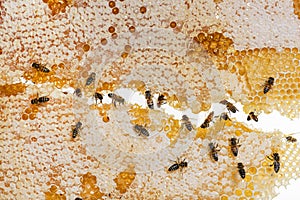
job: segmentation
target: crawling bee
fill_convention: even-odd
[[[238,149],[241,145],[239,143],[239,139],[235,138],[231,138],[229,139],[231,150],[234,156],[237,156],[238,154]]]
[[[223,112],[222,114],[221,112],[220,119],[226,120],[224,121],[228,120],[231,121],[231,120],[226,112]]]
[[[145,97],[147,101],[147,104],[150,109],[154,109],[154,105],[151,93],[150,89],[149,91],[148,89],[145,93]]]
[[[220,100],[220,103],[226,105],[227,108],[229,112],[237,113],[235,112],[238,111],[239,111],[234,105],[226,100],[222,100],[221,102]]]
[[[238,169],[238,171],[242,179],[244,179],[246,174],[244,167],[245,166],[241,163],[238,163],[237,167]]]
[[[32,65],[32,67],[36,69],[38,71],[45,72],[43,73],[48,73],[51,71],[49,69],[44,66],[46,65],[39,64],[34,62]]]
[[[116,102],[120,103],[118,104],[123,104],[124,106],[125,100],[125,99],[120,96],[113,93],[109,93],[108,96],[109,97],[112,99],[112,102],[116,108]]]
[[[279,160],[280,162],[280,157],[278,153],[273,153],[271,157],[267,156],[268,159],[273,161],[273,164],[269,166],[274,166],[274,169],[275,173],[279,173],[278,172],[280,168],[280,164]]]
[[[206,119],[205,119],[203,123],[200,127],[203,128],[208,128],[210,123],[213,119],[214,113],[214,111],[210,112]]]
[[[80,88],[76,88],[74,92],[74,94],[78,97],[82,97],[82,92]]]
[[[168,168],[168,171],[174,171],[180,169],[178,168],[182,169],[183,169],[183,168],[188,166],[188,164],[185,160],[185,158],[181,161],[180,162],[179,158],[177,158],[177,161],[173,161],[176,163],[172,165]]]
[[[86,86],[88,86],[92,84],[95,80],[96,73],[92,72],[89,76],[86,81]]]
[[[293,143],[297,142],[297,139],[291,136],[286,136],[288,137],[285,137],[288,143],[289,142]]]
[[[81,129],[82,124],[79,120],[79,122],[77,122],[75,126],[72,130],[72,138],[76,138],[76,137],[78,134],[80,129]]]
[[[218,151],[219,151],[221,150],[216,148],[218,148],[218,144],[209,143],[209,147],[211,151],[210,154],[212,158],[216,161],[218,161]]]
[[[188,116],[187,115],[183,115],[181,121],[182,121],[181,125],[183,128],[183,124],[185,126],[188,131],[192,131],[193,128],[194,130],[194,128],[190,121]]]
[[[94,97],[97,105],[97,100],[101,101],[99,102],[102,103],[103,98],[102,94],[101,94],[97,92],[95,92]]]
[[[164,104],[166,104],[166,100],[165,96],[161,94],[161,95],[158,96],[157,107],[159,108]]]
[[[139,134],[138,135],[138,136],[142,135],[148,137],[149,135],[149,133],[147,129],[140,125],[136,124],[134,127],[134,131]]]
[[[31,104],[36,104],[48,102],[48,101],[51,99],[46,96],[42,96],[44,97],[38,97],[31,100]]]
[[[269,77],[267,81],[265,81],[264,87],[263,91],[265,95],[268,91],[269,93],[269,89],[270,91],[271,89],[274,84],[274,78],[273,77]]]
[[[258,118],[256,114],[255,116],[255,114],[252,110],[252,112],[250,112],[247,118],[248,122],[249,121],[252,119],[257,122],[258,122]]]

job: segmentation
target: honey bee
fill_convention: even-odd
[[[97,92],[95,92],[94,97],[97,105],[97,98],[100,102],[101,104],[103,99],[103,98],[102,94],[101,94]]]
[[[125,99],[120,96],[113,93],[109,93],[108,96],[109,97],[112,99],[112,102],[116,108],[116,102],[120,103],[118,104],[123,104],[124,106],[125,100]]]
[[[244,179],[246,174],[244,167],[245,166],[241,163],[238,163],[237,167],[238,169],[238,171],[242,179]]]
[[[288,143],[289,142],[293,143],[297,142],[297,139],[291,136],[286,136],[288,137],[285,137]]]
[[[185,158],[181,161],[180,162],[179,158],[177,158],[177,161],[172,161],[176,163],[172,165],[168,168],[169,173],[171,171],[173,171],[178,170],[180,167],[181,171],[183,168],[188,166],[188,164],[185,160]]]
[[[183,115],[181,121],[182,121],[181,125],[183,128],[183,124],[185,126],[188,131],[192,131],[193,128],[194,130],[194,128],[190,121],[188,116],[187,115]]]
[[[75,126],[72,130],[72,138],[76,138],[76,137],[78,134],[80,129],[81,129],[82,124],[79,120],[79,122],[77,122]]]
[[[272,161],[274,161],[272,162],[274,163],[269,166],[274,166],[274,169],[275,173],[279,173],[278,172],[280,168],[280,164],[279,160],[280,162],[280,157],[278,153],[273,153],[271,157],[267,156],[268,159]]]
[[[147,104],[150,109],[154,109],[154,105],[151,93],[150,89],[149,91],[148,89],[145,93],[145,97],[147,101]]]
[[[252,120],[251,119],[255,121],[256,122],[258,122],[258,118],[256,114],[255,116],[255,114],[252,110],[252,112],[250,112],[247,118],[248,121]]]
[[[51,99],[46,96],[42,96],[44,97],[38,97],[31,100],[31,104],[36,104],[48,102],[48,101]]]
[[[92,72],[89,76],[86,81],[86,86],[88,86],[92,84],[95,80],[96,73]]]
[[[166,100],[165,96],[161,94],[161,95],[158,96],[157,107],[159,108],[164,104],[166,104]]]
[[[226,120],[224,121],[229,120],[231,121],[231,120],[226,112],[222,112],[224,113],[221,113],[220,118],[221,119]]]
[[[274,78],[273,77],[269,77],[267,81],[265,81],[264,87],[263,91],[265,95],[267,92],[269,92],[270,89],[271,91],[273,84],[274,86]]]
[[[239,143],[239,139],[235,138],[231,138],[229,139],[231,150],[234,156],[237,156],[238,154],[238,149],[241,145]]]
[[[39,64],[34,62],[32,65],[32,67],[36,69],[38,71],[45,72],[43,73],[48,73],[51,71],[49,69],[44,66],[46,65]]]
[[[218,148],[218,144],[209,143],[209,147],[211,151],[210,152],[211,157],[216,161],[218,161],[218,151],[219,151],[221,150],[216,148]]]
[[[150,135],[147,129],[140,125],[136,124],[134,127],[134,131],[139,134],[138,135],[138,136],[142,135],[148,137]]]
[[[203,123],[200,127],[203,128],[208,128],[209,127],[209,123],[213,120],[214,112],[213,110],[212,112],[210,112],[206,119],[205,119]]]
[[[76,88],[74,92],[74,95],[75,93],[77,97],[82,97],[82,92],[80,88]]]
[[[221,102],[220,100],[220,103],[226,105],[227,108],[229,112],[237,113],[235,112],[238,111],[239,111],[234,105],[226,100],[222,100]]]

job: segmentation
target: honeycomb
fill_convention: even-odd
[[[174,2],[169,0],[163,2],[149,1],[88,1],[41,0],[33,2],[27,0],[22,2],[0,1],[0,69],[0,113],[1,169],[0,184],[1,198],[6,199],[220,199],[272,199],[277,195],[279,186],[287,186],[290,180],[299,178],[299,144],[285,141],[285,133],[275,130],[266,132],[243,121],[233,113],[229,122],[215,118],[207,129],[199,128],[208,114],[213,109],[217,118],[226,109],[219,111],[215,110],[221,100],[230,99],[243,105],[239,112],[247,114],[253,110],[267,114],[277,111],[283,116],[294,120],[299,119],[299,80],[300,74],[298,1],[235,1],[207,0]],[[177,158],[187,159],[188,167],[172,172],[167,171]],[[228,140],[233,137],[239,138],[241,146],[237,157],[232,155]],[[268,156],[275,152],[279,153],[281,166],[279,172],[275,173]],[[218,144],[218,163],[211,159],[208,145],[211,141]],[[148,109],[144,94],[149,88],[154,95],[155,109]],[[181,116],[185,114],[189,116],[194,129],[189,131],[182,128]],[[144,138],[135,133],[133,127],[137,124],[144,126],[149,132],[149,137]],[[111,104],[111,99],[107,97],[107,93],[114,93],[125,99],[125,104]],[[276,83],[267,94],[263,94],[264,83],[269,77],[274,77]],[[76,138],[72,139],[72,126],[79,121],[83,123]],[[31,67],[34,62],[44,65],[51,71],[46,73]],[[156,98],[160,93],[166,97],[166,104],[158,108]],[[238,162],[243,163],[246,174],[244,180],[240,177],[237,167]],[[31,104],[31,99],[48,96],[49,102]],[[95,103],[94,92],[104,94],[103,103]],[[92,72],[96,74],[92,84],[86,86],[86,80]],[[73,91],[78,88],[82,90],[82,97],[78,97]]]

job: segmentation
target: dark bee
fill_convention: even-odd
[[[234,105],[226,100],[222,100],[221,102],[220,100],[220,103],[226,105],[227,108],[229,112],[237,113],[235,112],[238,111],[239,111]]]
[[[291,136],[286,136],[288,137],[285,137],[288,143],[289,142],[293,143],[297,142],[297,139]]]
[[[203,123],[200,127],[203,128],[208,128],[211,121],[213,120],[214,112],[212,112],[214,111],[210,112],[206,119],[205,119]]]
[[[118,102],[120,104],[124,104],[125,103],[125,99],[120,96],[113,93],[109,93],[108,96],[109,97],[112,99],[112,102],[116,108],[116,102]]]
[[[166,104],[166,100],[165,96],[161,94],[161,95],[158,96],[157,107],[159,108],[164,104]]]
[[[211,157],[216,161],[218,161],[218,151],[219,151],[221,150],[216,148],[218,148],[218,144],[209,143],[209,147],[211,151],[210,152]]]
[[[231,121],[231,120],[226,112],[223,112],[222,114],[221,112],[220,119],[226,120],[224,121],[228,120]]]
[[[95,80],[96,73],[92,72],[89,76],[86,81],[86,86],[88,86],[92,84]]]
[[[76,88],[74,92],[74,95],[75,93],[77,97],[82,97],[82,92],[80,88]]]
[[[149,91],[148,89],[145,93],[145,97],[147,101],[147,104],[150,109],[154,109],[154,105],[151,93],[150,89]]]
[[[97,100],[101,101],[99,102],[102,103],[103,98],[102,94],[101,94],[97,92],[95,92],[94,97],[97,105]]]
[[[188,164],[185,160],[184,158],[181,162],[178,157],[176,162],[175,160],[174,162],[176,163],[172,165],[168,168],[168,171],[174,171],[180,169],[178,168],[182,169],[183,169],[183,168],[188,166]]]
[[[76,197],[75,200],[82,200],[82,198],[78,197]]]
[[[51,99],[46,96],[42,96],[44,97],[35,98],[31,100],[31,104],[36,104],[48,102],[48,101]]]
[[[244,179],[246,174],[244,167],[245,166],[241,163],[238,163],[237,167],[238,169],[238,171],[242,179]]]
[[[235,138],[231,138],[229,139],[231,150],[234,156],[237,156],[238,154],[238,149],[241,145],[239,143],[239,139]]]
[[[76,137],[78,134],[80,129],[81,129],[82,124],[79,120],[79,122],[77,122],[75,126],[72,130],[72,138],[76,138]]]
[[[250,112],[247,118],[248,122],[249,121],[252,119],[257,122],[258,122],[258,119],[257,114],[256,116],[254,112]]]
[[[274,166],[274,169],[275,173],[279,173],[278,172],[280,168],[280,164],[279,160],[280,162],[280,157],[278,153],[273,153],[271,157],[267,156],[268,159],[273,161],[273,164],[269,166]]]
[[[43,73],[48,73],[51,71],[49,69],[45,67],[46,66],[41,64],[35,63],[33,63],[32,66],[34,68],[38,71],[45,72]]]
[[[148,133],[147,129],[140,125],[136,124],[134,127],[134,131],[139,134],[138,135],[138,136],[142,135],[148,137],[149,135],[149,131]]]
[[[183,128],[183,124],[185,126],[188,131],[192,131],[193,128],[194,130],[194,128],[190,121],[188,116],[187,115],[183,115],[181,121],[182,121],[181,125]]]
[[[269,77],[267,81],[265,82],[263,91],[265,95],[268,91],[269,93],[269,89],[270,91],[271,89],[274,84],[274,78],[273,77]]]

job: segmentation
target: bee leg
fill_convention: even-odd
[[[116,107],[116,102],[117,101],[113,100],[114,107]]]
[[[268,159],[272,161],[274,160],[268,156],[267,157]]]

